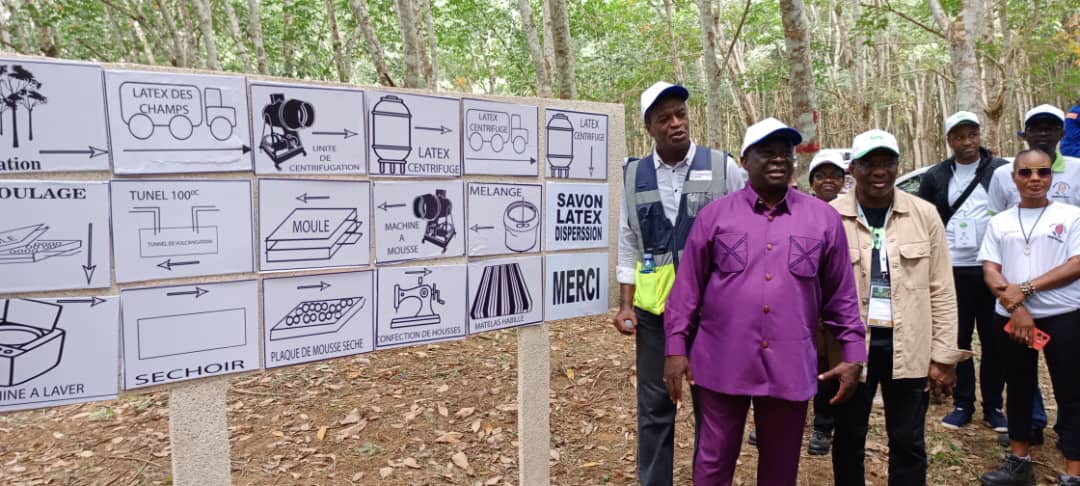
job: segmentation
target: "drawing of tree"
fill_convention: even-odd
[[[47,103],[48,99],[37,90],[42,86],[40,82],[35,81],[34,89],[27,88],[26,92],[21,101],[22,106],[26,109],[28,117],[28,130],[29,128],[28,138],[32,141],[34,137],[33,132],[33,120],[32,116],[33,110],[36,106]]]
[[[44,102],[45,98],[37,91],[42,85],[31,72],[19,65],[12,65],[10,69],[5,66],[0,66],[0,103],[4,104],[11,112],[12,147],[19,148],[18,124],[17,119],[18,107],[34,92],[41,101],[30,101],[34,106]]]

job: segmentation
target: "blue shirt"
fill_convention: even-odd
[[[1066,113],[1064,125],[1064,136],[1060,143],[1060,152],[1064,155],[1074,157],[1080,157],[1080,104],[1071,107],[1068,113]]]

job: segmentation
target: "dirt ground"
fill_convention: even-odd
[[[512,330],[470,337],[464,341],[408,348],[234,377],[228,399],[234,484],[242,485],[500,485],[517,483],[516,373],[516,334]],[[171,484],[166,393],[126,394],[121,400],[0,415],[0,485],[136,485]],[[611,330],[602,316],[565,321],[551,326],[551,483],[559,485],[631,484],[635,482],[635,376],[632,341]],[[928,415],[929,485],[978,485],[978,475],[996,464],[1002,451],[993,432],[976,422],[955,433],[944,430],[937,422],[952,407],[948,404],[933,404]],[[886,485],[887,448],[881,409],[876,407],[867,446],[867,484]],[[681,410],[677,434],[676,484],[690,484],[692,423],[688,406]],[[830,459],[803,455],[799,485],[831,484]],[[1063,464],[1061,455],[1050,445],[1034,449],[1041,484],[1052,484]],[[735,484],[755,485],[756,452],[751,446],[744,446]],[[1052,421],[1056,412],[1046,375],[1041,380]],[[1047,444],[1053,444],[1057,436],[1047,431]]]

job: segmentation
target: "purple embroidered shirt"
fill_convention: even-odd
[[[784,201],[768,211],[749,184],[742,189],[708,205],[699,213],[687,241],[665,311],[666,355],[688,355],[695,383],[715,392],[733,395],[767,396],[794,401],[808,400],[817,392],[817,357],[814,337],[820,318],[842,345],[843,361],[858,362],[866,361],[865,326],[861,321],[853,271],[840,214],[828,204],[795,190],[789,190]]]

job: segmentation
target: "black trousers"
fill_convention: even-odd
[[[839,380],[829,380],[824,382],[818,382],[818,390],[813,399],[813,409],[814,413],[813,422],[813,426],[814,430],[830,436],[833,432],[835,423],[834,408],[828,403],[839,390]],[[828,369],[827,364],[827,359],[823,358],[819,358],[819,372]]]
[[[888,485],[893,486],[924,486],[926,482],[927,461],[924,432],[929,393],[924,390],[928,379],[892,379],[892,350],[888,348],[870,347],[866,382],[858,385],[855,395],[848,401],[834,407],[835,415],[835,426],[832,455],[835,484],[839,486],[865,486],[865,443],[873,400],[879,384],[883,395],[889,450],[889,472]]]
[[[638,324],[636,331],[636,361],[638,378],[637,395],[638,425],[638,477],[641,486],[669,486],[673,484],[673,463],[676,407],[669,397],[664,381],[665,337],[663,317],[635,308]],[[697,443],[697,424],[701,421],[695,420],[695,450]],[[694,390],[684,390],[684,396],[694,394]],[[697,406],[694,410],[695,419],[699,420]]]
[[[1054,429],[1058,432],[1066,460],[1080,460],[1080,371],[1078,371],[1076,354],[1080,347],[1080,310],[1069,313],[1035,320],[1035,326],[1050,335],[1051,339],[1043,351],[1047,364],[1058,408],[1058,422]],[[1006,408],[1010,435],[1011,440],[1030,441],[1032,404],[1031,398],[1037,386],[1038,366],[1038,352],[1011,340],[1003,330],[1008,318],[997,316],[995,320],[999,342],[1004,353],[1005,377],[1008,389]]]
[[[981,353],[978,357],[979,361],[979,387],[982,398],[982,408],[984,412],[1003,408],[1004,377],[1001,365],[1001,352],[995,330],[994,317],[995,298],[986,285],[981,267],[953,267],[956,290],[959,322],[958,349],[971,350],[973,335],[977,330],[981,345]],[[974,413],[976,398],[975,364],[973,359],[957,363],[957,381],[954,394],[954,405]]]

